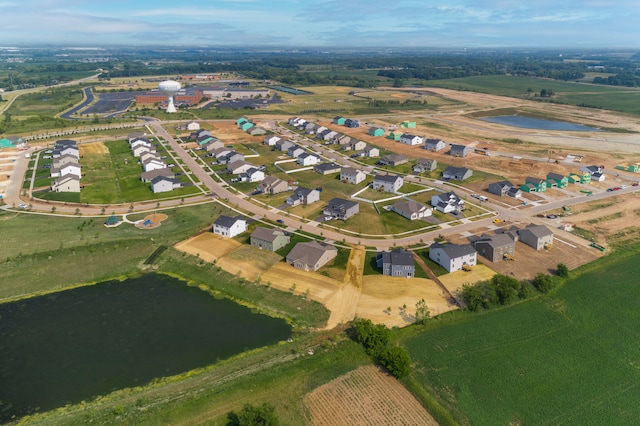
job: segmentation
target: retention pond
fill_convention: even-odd
[[[291,328],[285,321],[254,313],[250,309],[225,299],[216,299],[208,293],[174,278],[155,274],[149,274],[123,281],[111,281],[0,305],[0,423],[32,413],[92,399],[118,389],[146,384],[155,378],[173,375],[204,366],[254,348],[275,344],[290,337]]]

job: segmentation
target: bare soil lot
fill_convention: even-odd
[[[182,251],[195,256],[198,256],[202,259],[208,262],[212,262],[219,259],[228,253],[240,247],[242,244],[234,240],[217,235],[210,232],[207,232],[179,243],[174,246],[177,250]]]
[[[461,289],[464,284],[473,284],[477,282],[490,279],[496,273],[491,269],[483,264],[479,264],[474,266],[471,271],[456,271],[448,274],[442,275],[438,277],[443,284],[452,294]]]
[[[423,426],[438,425],[435,420],[406,389],[401,383],[375,366],[366,366],[350,372],[327,383],[317,388],[305,396],[304,402],[309,411],[310,423],[317,426],[325,425],[329,426],[400,425],[419,425]]]
[[[89,154],[105,154],[109,153],[107,146],[102,142],[92,142],[94,143],[80,144],[78,145],[79,153],[81,156]]]
[[[261,273],[262,274],[283,258],[278,254],[247,245],[243,245],[231,251],[217,261],[217,265],[226,271],[234,275],[238,274],[247,280],[254,281],[258,279],[259,276],[262,281]]]

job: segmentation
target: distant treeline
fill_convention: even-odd
[[[616,74],[616,75],[605,77],[596,77],[592,80],[594,84],[599,84],[615,86],[634,87],[640,86],[640,75],[636,74]]]

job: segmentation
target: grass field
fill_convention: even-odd
[[[404,341],[415,362],[414,377],[429,391],[436,395],[460,422],[484,425],[507,424],[592,424],[623,425],[635,423],[640,416],[640,382],[638,330],[634,325],[640,320],[637,308],[640,298],[640,288],[636,285],[637,255],[620,259],[606,258],[584,267],[584,273],[569,282],[554,295],[529,301],[510,308],[479,315],[464,314],[447,321],[431,321],[425,331],[409,330]]]
[[[456,90],[466,90],[506,96],[527,98],[531,96],[527,91],[530,87],[533,93],[539,93],[541,89],[552,90],[555,94],[553,100],[563,103],[574,105],[588,106],[636,114],[640,114],[640,105],[636,102],[640,93],[640,89],[634,88],[626,88],[580,83],[558,81],[534,78],[510,76],[479,76],[455,79],[429,81],[429,86],[449,88]]]

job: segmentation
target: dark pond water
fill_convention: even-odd
[[[272,344],[290,337],[291,328],[285,321],[254,313],[249,309],[228,300],[220,300],[181,281],[163,275],[149,274],[122,282],[111,281],[21,301],[0,305],[0,423],[37,411],[46,411],[66,404],[88,400],[116,389],[143,385],[155,378],[176,374],[207,365],[250,349]]]
[[[545,130],[574,131],[601,131],[600,129],[572,123],[548,120],[519,116],[495,116],[491,117],[484,117],[480,120],[521,128]]]

